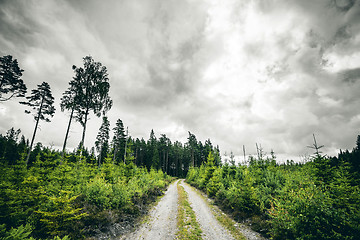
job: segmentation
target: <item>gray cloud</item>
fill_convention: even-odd
[[[108,68],[111,85],[110,94],[114,101],[114,108],[108,113],[112,124],[120,117],[135,136],[147,138],[152,127],[157,134],[166,133],[170,138],[186,141],[187,131],[192,131],[201,141],[210,137],[224,151],[240,154],[242,145],[246,145],[250,154],[256,143],[261,143],[267,152],[272,148],[280,154],[296,156],[304,154],[312,140],[312,132],[316,134],[329,153],[335,153],[337,148],[352,148],[360,125],[359,99],[360,85],[359,77],[360,43],[360,2],[351,0],[305,1],[216,1],[164,1],[154,0],[148,1],[130,0],[101,2],[97,0],[85,1],[35,1],[0,1],[0,54],[13,54],[25,70],[24,79],[30,89],[43,81],[50,82],[58,106],[60,97],[73,75],[71,65],[82,65],[82,57],[90,54]],[[30,136],[33,129],[33,119],[23,116],[23,108],[14,101],[0,105],[0,129],[2,134],[13,125],[21,128],[26,136]],[[53,141],[57,147],[61,145],[68,114],[58,111],[51,124],[43,124],[37,140],[47,144]],[[86,145],[92,146],[101,120],[91,116]],[[69,147],[75,147],[80,139],[81,131],[78,123],[73,124]]]
[[[360,79],[360,68],[354,68],[356,69],[351,69],[343,70],[338,73],[339,78],[348,83],[354,83]]]

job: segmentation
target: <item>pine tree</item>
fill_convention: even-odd
[[[97,139],[95,143],[97,152],[99,153],[98,160],[99,168],[101,165],[101,164],[107,155],[109,148],[109,138],[110,124],[107,117],[105,116],[104,115],[102,124],[99,130],[98,134],[96,138]]]
[[[125,154],[125,146],[126,136],[123,123],[121,119],[118,119],[116,123],[116,126],[112,129],[114,130],[114,134],[112,142],[113,152],[114,161],[117,162],[121,162],[124,160],[123,158]]]
[[[21,78],[23,70],[19,67],[16,59],[12,60],[12,56],[8,55],[9,56],[0,57],[0,101],[6,101],[14,97],[24,97],[27,90],[26,86]]]
[[[126,148],[125,163],[125,164],[129,165],[128,164],[134,163],[135,158],[134,155],[133,147],[133,143],[130,139],[129,143]]]
[[[147,143],[147,164],[145,164],[149,167],[154,167],[157,169],[158,166],[160,161],[159,159],[157,145],[157,140],[154,132],[152,128],[150,135],[150,137]],[[155,153],[156,150],[156,155]]]
[[[34,112],[33,113],[34,118],[36,122],[35,128],[33,134],[26,162],[27,165],[28,163],[31,151],[34,141],[39,122],[39,120],[43,120],[46,122],[50,122],[50,121],[49,117],[53,117],[53,116],[55,112],[55,108],[53,105],[54,101],[49,84],[45,82],[43,82],[40,86],[39,84],[37,89],[33,89],[32,92],[31,96],[25,98],[29,101],[27,102],[19,102],[32,108]],[[26,110],[25,109],[25,113],[30,114],[31,112],[32,111]]]
[[[76,97],[79,102],[77,107],[77,111],[75,115],[77,121],[80,122],[83,127],[83,131],[81,143],[81,148],[83,148],[85,139],[86,127],[89,115],[91,111],[98,117],[105,114],[112,106],[112,101],[108,95],[110,87],[107,70],[108,69],[99,62],[95,62],[91,56],[86,56],[83,59],[84,68],[80,67],[73,66],[76,75],[75,79],[79,86],[79,90]]]
[[[188,132],[189,134],[188,141],[188,145],[190,149],[191,153],[191,166],[195,167],[195,151],[197,147],[197,140],[195,135],[190,132]]]
[[[152,167],[156,169],[159,169],[160,167],[160,161],[158,148],[156,145],[153,149],[152,159],[151,163],[152,161]]]

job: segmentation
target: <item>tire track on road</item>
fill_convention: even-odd
[[[181,186],[183,186],[188,195],[188,199],[192,208],[195,212],[197,221],[200,225],[202,232],[203,230],[202,239],[230,240],[235,239],[228,230],[223,227],[217,220],[213,214],[211,210],[207,204],[204,199],[195,192],[193,188],[187,184],[181,181]]]
[[[177,204],[178,202],[177,181],[171,184],[170,184],[165,194],[154,208],[150,212],[148,221],[142,224],[139,229],[132,233],[127,236],[124,236],[119,239],[140,240],[166,240],[175,239],[175,235],[177,230],[176,220],[177,216]]]

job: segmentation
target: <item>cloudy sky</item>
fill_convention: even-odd
[[[185,142],[189,131],[195,134],[198,140],[204,141],[208,138],[220,146],[222,153],[232,151],[236,154],[242,154],[242,145],[252,154],[256,153],[255,143],[261,144],[266,153],[273,149],[280,158],[292,157],[298,160],[300,156],[313,153],[307,146],[312,144],[312,134],[315,133],[320,144],[325,145],[324,152],[334,156],[339,149],[353,149],[360,127],[360,1],[351,0],[132,0],[26,1],[0,0],[0,55],[13,55],[24,70],[23,79],[30,91],[45,80],[50,84],[55,98],[57,111],[51,123],[42,123],[35,140],[48,146],[61,147],[65,134],[69,113],[60,111],[59,100],[73,75],[72,65],[82,66],[82,57],[90,55],[108,68],[111,87],[110,95],[114,102],[113,108],[107,113],[113,128],[117,118],[121,118],[133,137],[148,139],[152,128],[158,137],[163,133],[173,140]],[[35,123],[31,116],[24,114],[25,106],[18,104],[19,98],[0,104],[0,133],[4,134],[11,127],[20,128],[25,136],[30,139]],[[92,147],[101,121],[92,115],[89,122],[85,146]],[[73,122],[68,147],[73,148],[80,142],[82,129],[79,123]]]

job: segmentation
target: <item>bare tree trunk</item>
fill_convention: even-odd
[[[166,171],[167,175],[169,172],[168,172],[169,158],[169,149],[167,149],[166,156]]]
[[[245,145],[243,145],[243,151],[244,159],[244,163],[246,163],[246,156],[245,149]]]
[[[191,156],[192,160],[191,158],[192,164],[192,166],[195,167],[195,162],[194,155],[194,151],[195,150],[191,149]]]
[[[69,132],[72,119],[74,110],[74,108],[73,106],[71,113],[67,129],[66,135],[64,141],[62,152],[62,155],[60,163],[61,165],[64,157],[66,146],[67,141]]]
[[[128,126],[127,128],[125,141],[125,145],[124,160],[124,164],[126,164],[126,156],[127,146],[128,132]]]
[[[116,155],[116,149],[117,151],[116,147],[116,143],[114,143],[114,147],[113,156],[113,162],[115,165]]]
[[[260,155],[258,145],[256,142],[257,156],[258,154],[258,160],[260,160]]]
[[[36,123],[32,138],[28,153],[28,155],[26,161],[26,165],[28,165],[29,160],[31,151],[34,141],[36,133],[42,110],[44,98],[44,96],[42,96],[42,99],[38,114]]]
[[[88,118],[87,116],[88,116],[89,109],[87,109],[85,115],[85,121],[83,127],[83,131],[82,138],[80,146],[80,156],[82,156],[83,149],[84,147],[84,143],[86,130],[86,126]]]

